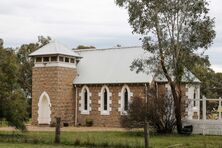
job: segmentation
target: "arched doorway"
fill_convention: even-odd
[[[45,92],[43,92],[40,97],[39,99],[38,106],[38,124],[50,124],[51,120],[51,116],[50,118],[51,112],[51,105],[49,95]]]

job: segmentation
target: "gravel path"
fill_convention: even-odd
[[[61,131],[126,131],[126,129],[122,128],[116,128],[100,127],[63,127],[62,126]],[[28,131],[55,131],[55,127],[43,127],[28,125],[27,127]],[[12,127],[0,127],[0,131],[16,131],[16,129]]]

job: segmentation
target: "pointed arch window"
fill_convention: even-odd
[[[124,94],[124,111],[127,111],[128,109],[129,102],[128,104],[129,100],[128,102],[129,98],[128,95],[129,97],[128,91],[125,87]]]
[[[39,99],[38,106],[38,124],[50,124],[51,120],[51,107],[50,98],[48,94],[46,94],[48,93],[44,91],[41,95]]]
[[[80,105],[79,110],[81,113],[82,114],[90,114],[91,108],[91,94],[88,87],[86,86],[84,86],[81,91],[79,95],[80,97],[79,103]]]
[[[103,110],[106,111],[107,111],[108,102],[107,93],[107,91],[105,87],[103,94]]]
[[[120,98],[118,102],[119,106],[118,110],[121,114],[122,115],[127,114],[127,110],[128,112],[130,102],[133,95],[133,94],[130,90],[130,88],[126,85],[124,85],[121,90],[121,92],[119,92],[119,96]]]
[[[84,89],[84,110],[88,110],[88,93],[86,89]]]
[[[111,106],[110,106],[112,101],[111,100],[112,93],[110,92],[107,86],[103,86],[100,93],[98,95],[100,96],[100,100],[98,102],[100,105],[101,106],[97,109],[100,111],[101,115],[109,115],[111,110]]]

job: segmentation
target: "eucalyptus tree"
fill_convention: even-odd
[[[24,44],[17,48],[17,56],[19,63],[20,67],[19,68],[19,78],[18,80],[25,93],[27,97],[31,97],[32,83],[32,68],[34,65],[34,63],[29,56],[29,54],[33,52],[43,46],[47,44],[48,44],[51,39],[50,37],[38,36],[38,41],[34,43],[32,43]]]
[[[31,118],[31,105],[32,87],[32,67],[34,66],[34,62],[33,61],[29,56],[29,54],[33,52],[43,46],[49,43],[51,39],[48,35],[47,37],[42,36],[38,36],[38,41],[33,43],[24,44],[17,48],[17,53],[16,53],[18,61],[19,69],[18,77],[18,81],[22,89],[26,96],[27,100],[29,104],[28,113],[29,111],[29,115]]]
[[[136,68],[139,71],[145,71],[149,65],[149,72],[154,72],[163,74],[163,75],[170,85],[174,102],[174,106],[177,128],[178,133],[181,133],[182,125],[182,108],[181,104],[182,94],[181,86],[182,84],[182,79],[186,71],[185,67],[189,68],[195,61],[193,55],[200,51],[203,52],[211,46],[215,37],[214,24],[214,18],[209,17],[209,4],[208,0],[115,0],[117,5],[128,10],[129,18],[129,23],[133,29],[133,33],[141,34],[143,37],[142,41],[144,49],[150,52],[153,56],[143,59],[138,59],[133,62],[132,68]]]
[[[1,43],[0,44],[0,121],[5,120],[11,125],[14,126],[19,129],[24,130],[26,129],[25,124],[25,120],[26,122],[28,118],[27,107],[27,103],[23,91],[21,91],[21,87],[19,86],[18,79],[19,67],[17,59],[15,54],[13,50],[12,49],[8,49],[3,47],[3,40],[0,39]]]

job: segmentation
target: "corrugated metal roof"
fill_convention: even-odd
[[[120,48],[100,49],[96,49],[98,50],[92,49],[79,51],[79,54],[83,57],[77,66],[77,71],[78,75],[73,82],[75,84],[105,84],[128,83],[151,83],[152,81],[163,82],[167,82],[166,78],[160,74],[154,77],[154,74],[150,73],[150,74],[140,72],[138,74],[134,71],[130,71],[130,67],[133,61],[138,58],[144,58],[152,54],[143,50],[142,47],[127,47],[125,48]],[[184,75],[182,81],[185,82],[193,82],[200,83],[201,81],[197,78],[191,72],[187,70]]]
[[[197,83],[201,83],[201,82],[193,73],[186,69],[185,68],[184,74],[182,78],[182,82],[188,82],[192,83],[193,82]],[[157,75],[154,79],[154,81],[159,82],[167,82],[167,81],[166,77],[162,74]],[[174,79],[173,76],[172,79]]]
[[[80,57],[80,55],[74,51],[70,49],[64,45],[55,41],[51,41],[51,42],[40,48],[29,55],[30,56],[36,56],[51,55],[63,55],[75,57]]]
[[[144,73],[138,73],[138,74],[134,71],[130,71],[130,67],[134,59],[143,57],[145,53],[145,51],[140,47],[131,47],[127,48],[118,48],[106,49],[88,50],[79,52],[82,57],[83,57],[80,61],[77,66],[77,71],[78,75],[74,81],[72,82],[75,84],[100,84],[121,83],[149,83],[153,80],[153,75],[151,74],[148,75]]]

